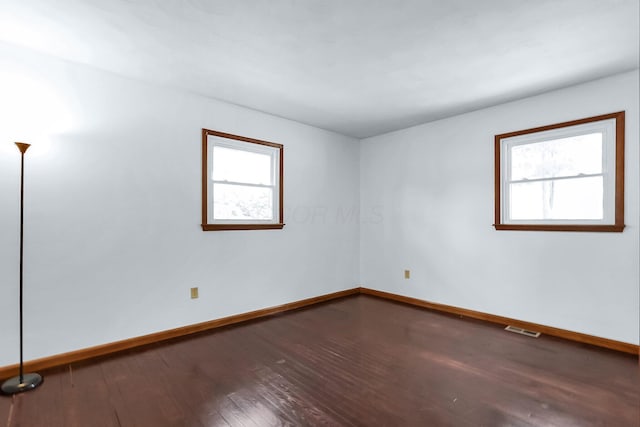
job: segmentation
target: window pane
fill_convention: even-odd
[[[271,167],[272,155],[241,150],[218,146],[214,146],[213,151],[213,180],[220,181],[228,181],[255,184],[272,185],[272,178]]]
[[[511,150],[511,180],[515,180],[569,176],[574,176],[581,173],[586,174],[602,173],[602,133],[592,133],[585,135],[581,135],[535,143],[513,146]]]
[[[510,220],[579,220],[603,220],[603,177],[593,177],[519,183],[510,184]]]
[[[213,183],[213,208],[214,220],[273,220],[273,188],[268,188]]]

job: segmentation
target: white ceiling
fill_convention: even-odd
[[[17,44],[130,77],[171,86],[360,138],[382,133],[637,68],[639,61],[639,0],[228,0],[0,0],[0,41]]]

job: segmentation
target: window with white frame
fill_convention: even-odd
[[[283,228],[283,201],[282,197],[283,157],[283,145],[275,143],[204,129],[202,142],[203,156],[203,195],[202,226],[204,231],[223,230],[277,229]]]
[[[495,136],[496,164],[496,186],[495,227],[499,230],[623,231],[624,222],[624,112],[611,114],[499,135]]]

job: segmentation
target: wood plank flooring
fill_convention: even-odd
[[[258,426],[591,426],[640,427],[640,371],[637,357],[548,337],[531,338],[509,333],[492,324],[442,314],[360,294],[316,306],[93,361],[70,365],[43,372],[46,382],[37,390],[12,397],[0,397],[0,427],[69,427]]]

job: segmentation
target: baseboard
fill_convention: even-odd
[[[562,329],[476,311],[427,301],[363,287],[359,287],[258,310],[141,336],[33,360],[25,362],[25,371],[38,371],[111,354],[192,334],[273,315],[356,294],[362,294],[443,312],[503,325],[512,325],[565,339],[593,345],[636,355],[640,355],[640,346]],[[0,379],[7,378],[18,374],[18,364],[0,367]]]
[[[354,288],[271,307],[213,320],[150,334],[65,353],[24,362],[25,371],[38,371],[63,365],[107,355],[138,347],[213,329],[297,309],[327,301],[359,293],[359,288]],[[11,377],[19,374],[19,364],[0,367],[0,379]]]
[[[362,287],[358,289],[360,293],[407,304],[453,314],[465,317],[481,320],[506,326],[511,325],[553,336],[615,350],[636,355],[640,355],[640,346],[623,342],[557,328],[486,313],[432,302],[419,299]]]

